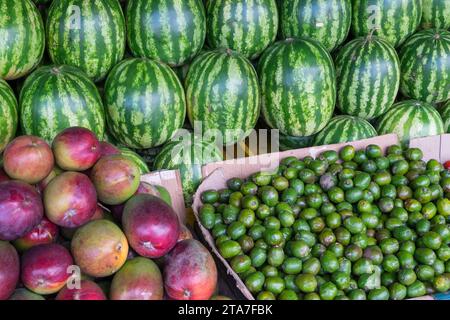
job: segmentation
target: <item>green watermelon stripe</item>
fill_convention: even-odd
[[[446,0],[423,0],[422,28],[450,29],[450,1]]]
[[[205,11],[201,0],[129,0],[127,8],[127,14],[128,44],[134,56],[152,58],[166,63],[172,66],[180,66],[195,56],[203,46],[206,34],[206,20]]]
[[[87,75],[95,81],[101,81],[111,69],[115,65],[123,58],[125,50],[125,19],[120,4],[117,0],[61,0],[52,2],[49,10],[47,22],[47,38],[50,57],[54,63],[71,65],[78,67],[87,73]],[[75,11],[69,10],[71,6],[78,7],[80,11],[80,18],[78,22]],[[80,26],[72,25],[80,22]]]
[[[377,135],[375,128],[367,121],[363,119],[346,115],[340,115],[333,118],[322,131],[317,134],[314,138],[313,145],[323,145],[350,142],[373,137]]]
[[[212,48],[229,48],[239,52],[249,59],[255,59],[275,40],[278,28],[278,12],[275,0],[237,0],[233,1],[225,0],[213,0],[208,2],[207,7],[207,38],[208,42]]]
[[[401,75],[401,84],[400,89],[403,94],[408,97],[432,103],[436,103],[443,102],[450,99],[450,65],[449,61],[450,53],[450,32],[442,30],[438,31],[433,29],[427,29],[419,32],[410,37],[405,43],[400,51]]]
[[[6,81],[0,79],[0,141],[0,155],[7,145],[14,137],[16,132],[18,121],[18,105],[14,93],[11,88]]]
[[[109,128],[116,139],[121,143],[131,148],[140,149],[154,147],[161,145],[170,139],[176,131],[182,126],[186,112],[184,91],[174,72],[167,66],[161,63],[144,58],[134,58],[125,60],[113,68],[107,79],[105,86],[105,98]]]
[[[450,99],[448,102],[441,107],[440,111],[442,119],[444,123],[444,129],[446,133],[450,133]]]
[[[396,48],[400,45],[416,30],[420,23],[422,15],[422,0],[359,0],[357,1],[352,1],[352,20],[351,29],[353,34],[357,37],[366,36],[372,33],[386,40]],[[374,30],[372,23],[375,23],[378,28]],[[376,9],[378,10],[378,16]]]
[[[280,9],[281,33],[284,38],[297,37],[309,37],[319,41],[330,51],[342,43],[346,38],[350,29],[351,21],[351,4],[350,0],[284,0],[280,5]]]
[[[393,133],[397,134],[400,140],[405,143],[411,139],[425,136],[438,135],[444,133],[444,125],[441,117],[436,109],[428,103],[415,100],[408,100],[394,104],[391,109],[379,118],[376,128],[380,135],[384,134]]]
[[[334,108],[336,97],[336,90],[335,73],[331,57],[324,47],[316,41],[305,39],[290,39],[278,42],[270,47],[262,56],[259,63],[259,73],[263,99],[262,112],[265,120],[270,127],[279,129],[283,134],[291,136],[308,136],[316,133],[322,129],[331,118]]]
[[[19,97],[21,125],[24,133],[39,136],[50,142],[63,129],[74,126],[80,126],[85,127],[91,130],[102,140],[105,129],[103,105],[99,94],[96,87],[87,77],[84,73],[73,67],[67,66],[46,66],[38,69],[29,76],[25,82]]]
[[[379,38],[373,36],[369,36],[355,39],[346,44],[339,52],[336,58],[337,88],[337,106],[344,113],[366,119],[372,119],[382,114],[390,108],[394,102],[398,92],[400,81],[400,64],[395,49],[387,42]]]
[[[35,5],[29,0],[24,0],[20,1],[0,1],[0,12],[2,12],[3,19],[0,18],[0,38],[2,42],[0,46],[0,78],[8,80],[13,80],[21,77],[27,74],[35,68],[40,62],[43,56],[45,44],[45,35],[44,28],[41,16]]]
[[[260,93],[257,75],[253,66],[243,56],[230,50],[218,49],[205,53],[195,59],[191,66],[185,81],[188,110],[188,118],[194,127],[197,120],[203,124],[203,130],[219,130],[223,135],[226,144],[234,143],[246,137],[256,124],[260,111]],[[227,130],[242,130],[242,134],[236,137],[226,136]]]

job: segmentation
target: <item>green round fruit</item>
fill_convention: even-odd
[[[207,38],[209,45],[213,48],[229,48],[238,51],[248,58],[253,59],[257,58],[276,38],[278,27],[278,12],[275,0],[255,0],[251,1],[239,0],[230,1],[228,0],[214,0],[208,2],[206,6],[207,12]]]
[[[62,0],[53,2],[48,12],[46,29],[48,49],[50,57],[55,64],[71,65],[79,68],[95,81],[102,80],[115,65],[122,60],[125,52],[125,21],[119,1],[115,0],[93,0],[89,1],[79,0]]]
[[[41,15],[35,5],[29,0],[20,1],[20,5],[17,1],[7,0],[9,1],[2,1],[0,12],[2,19],[0,23],[0,39],[2,39],[2,43],[0,47],[0,79],[13,80],[25,76],[35,68],[40,62],[44,54],[45,42],[45,35],[44,26]]]
[[[151,148],[161,145],[169,140],[183,124],[186,111],[186,104],[183,87],[173,71],[167,66],[161,63],[144,58],[140,59],[126,59],[114,67],[109,74],[105,84],[105,105],[107,113],[108,127],[115,138],[121,143],[129,147],[138,149]],[[137,99],[142,96],[155,98]]]
[[[204,8],[200,0],[185,0],[181,1],[173,0],[129,0],[126,11],[127,21],[127,32],[128,44],[133,54],[137,57],[145,57],[157,60],[173,66],[179,66],[187,62],[197,54],[201,49],[205,40],[206,30],[206,18]]]
[[[278,128],[282,134],[293,136],[310,136],[323,129],[332,116],[336,97],[335,73],[332,60],[329,54],[323,46],[314,41],[306,39],[288,39],[276,43],[267,49],[260,59],[259,64],[259,71],[262,94],[262,113],[267,124],[272,128]],[[295,99],[289,98],[295,96]]]
[[[19,97],[21,129],[24,134],[38,136],[50,143],[58,133],[67,128],[77,126],[86,128],[94,132],[99,139],[103,139],[105,131],[105,114],[101,98],[97,89],[92,81],[80,70],[72,66],[58,65],[40,67],[29,76],[24,83]]]

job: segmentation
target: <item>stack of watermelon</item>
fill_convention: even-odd
[[[3,0],[0,9],[0,111],[0,152],[16,134],[32,134],[51,141],[58,132],[67,127],[80,126],[91,129],[101,138],[146,154],[153,154],[162,147],[164,151],[154,168],[188,166],[192,172],[196,170],[192,163],[182,164],[166,157],[173,138],[188,120],[197,140],[214,133],[213,142],[219,146],[239,143],[249,135],[261,118],[268,127],[280,130],[280,147],[286,148],[351,141],[385,133],[397,133],[406,144],[410,138],[450,132],[450,2],[439,0],[210,0]],[[186,174],[183,181],[190,194],[198,181]]]

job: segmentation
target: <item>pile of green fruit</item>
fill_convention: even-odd
[[[257,299],[309,299],[397,300],[422,296],[434,292],[447,292],[450,288],[450,173],[436,160],[424,161],[422,150],[415,148],[404,149],[397,145],[388,147],[386,156],[378,145],[368,145],[365,150],[357,150],[348,144],[339,151],[325,151],[318,158],[307,157],[300,159],[293,157],[284,158],[274,172],[257,172],[247,179],[233,178],[227,181],[227,189],[205,191],[201,197],[203,204],[199,211],[199,217],[203,226],[211,231],[219,251]]]

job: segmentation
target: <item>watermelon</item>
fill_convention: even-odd
[[[155,159],[153,166],[155,170],[169,169],[170,170],[178,169],[180,172],[185,202],[187,206],[191,206],[193,194],[202,180],[201,166],[205,164],[222,160],[222,153],[218,148],[216,144],[204,140],[200,137],[193,134],[188,134],[179,137],[167,143],[162,149]]]
[[[221,134],[221,142],[228,145],[233,144],[243,139],[250,134],[250,130],[254,128],[260,113],[260,92],[257,74],[251,63],[242,55],[229,49],[217,49],[206,53],[202,53],[190,66],[185,82],[188,115],[191,125],[195,128],[196,121],[201,122],[203,130],[219,130]]]
[[[29,0],[2,0],[0,6],[0,78],[11,80],[19,78],[31,72],[40,62],[43,56],[45,44],[45,34],[43,22],[40,14],[35,5]]]
[[[52,2],[49,11],[47,21],[47,37],[49,54],[54,64],[65,64],[78,67],[87,73],[89,77],[95,81],[100,81],[105,77],[112,67],[122,60],[125,50],[125,22],[120,3],[116,0],[60,0]]]
[[[443,102],[450,99],[450,31],[427,29],[418,32],[409,38],[403,45],[399,54],[401,65],[401,81],[400,90],[406,96],[415,99],[432,103],[436,103]]]
[[[422,27],[426,29],[430,28],[443,29],[450,29],[450,0],[423,0],[422,17]]]
[[[315,39],[322,43],[329,51],[334,49],[346,39],[350,29],[351,21],[351,0],[283,0],[280,5],[280,9],[281,33],[284,38],[297,37],[307,37]]]
[[[377,136],[377,132],[373,126],[366,120],[361,118],[345,115],[338,115],[331,119],[331,120],[324,129],[315,136],[313,144],[317,146],[324,145],[342,143],[371,138]]]
[[[341,48],[336,58],[335,62],[337,78],[337,106],[343,113],[365,119],[371,119],[379,116],[388,110],[394,102],[398,92],[400,81],[400,66],[399,59],[395,50],[388,42],[375,36],[359,37],[351,41]]]
[[[39,4],[45,4],[51,2],[51,0],[33,0],[34,3]]]
[[[431,104],[415,100],[408,100],[394,104],[392,108],[382,116],[378,120],[376,127],[379,134],[397,133],[400,141],[406,143],[411,139],[427,136],[438,135],[444,133],[444,125],[441,117],[436,109]]]
[[[132,160],[136,163],[139,169],[141,175],[143,175],[149,173],[150,171],[145,161],[140,155],[126,147],[119,147],[119,149],[122,155],[127,157]]]
[[[440,110],[441,114],[444,124],[444,129],[446,133],[450,133],[450,99],[447,103],[442,106]]]
[[[262,113],[267,124],[272,128],[279,129],[282,134],[293,136],[309,136],[321,131],[332,117],[336,99],[336,89],[335,72],[332,59],[324,46],[315,40],[303,38],[295,39],[290,38],[276,43],[267,49],[260,59],[258,69],[260,77],[262,96]]]
[[[139,149],[152,148],[163,144],[168,141],[183,124],[186,112],[186,103],[183,88],[175,73],[165,64],[145,58],[131,58],[123,61],[113,68],[107,78],[105,85],[105,105],[109,129],[118,142],[130,148]]]
[[[129,0],[126,12],[127,17],[128,43],[134,56],[152,58],[156,60],[164,62],[172,66],[180,66],[196,55],[200,50],[204,44],[206,33],[206,20],[204,7],[201,0]]]
[[[368,35],[372,33],[388,41],[395,47],[400,45],[416,30],[420,23],[422,15],[422,0],[352,0],[353,7],[352,14],[352,32],[356,37]]]
[[[57,134],[64,129],[75,126],[85,127],[94,132],[99,139],[103,139],[105,129],[104,110],[100,95],[94,84],[85,73],[75,67],[51,65],[38,68],[27,78],[21,90],[19,99],[21,127],[24,134],[33,135],[41,137],[50,143]]]
[[[278,12],[275,0],[212,0],[207,2],[207,38],[209,45],[213,48],[229,48],[237,51],[250,59],[256,59],[269,45],[275,41],[278,29]]]
[[[314,135],[312,136],[299,137],[291,136],[280,134],[279,137],[279,148],[282,152],[287,150],[305,148],[309,147],[313,145]]]
[[[14,137],[16,132],[18,121],[18,107],[16,98],[10,86],[4,80],[0,79],[0,115],[1,113],[0,122],[0,154],[2,153],[6,146]]]

